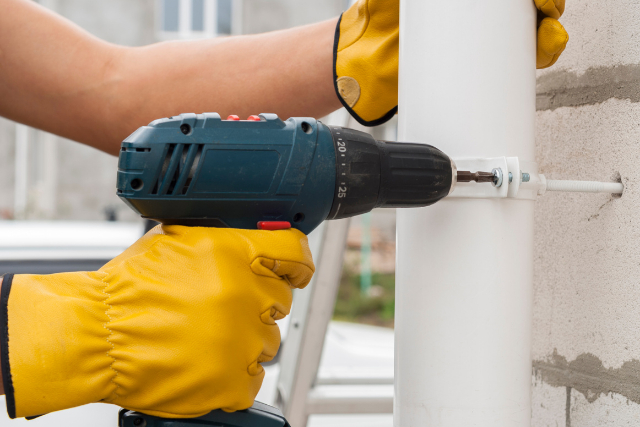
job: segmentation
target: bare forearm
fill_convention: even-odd
[[[265,34],[204,41],[163,43],[129,50],[120,58],[122,65],[116,68],[122,73],[118,89],[123,125],[115,139],[125,136],[137,127],[157,118],[188,112],[216,111],[224,117],[232,113],[243,117],[264,112],[277,113],[280,117],[301,116],[320,117],[341,107],[333,88],[332,43],[336,22],[332,21]]]
[[[87,143],[99,134],[99,130],[91,131],[98,115],[106,118],[104,112],[113,111],[113,105],[105,105],[105,94],[113,90],[113,82],[109,81],[110,67],[109,57],[116,48],[93,37],[81,29],[33,2],[25,0],[1,0],[3,12],[0,16],[0,115],[36,127]]]
[[[84,143],[113,154],[117,153],[121,141],[136,128],[158,118],[186,112],[216,111],[222,115],[235,114],[246,116],[263,112],[274,112],[285,118],[294,115],[321,116],[341,107],[333,90],[332,73],[332,42],[336,21],[332,20],[304,27],[259,35],[210,40],[162,43],[136,48],[116,46],[97,39],[76,26],[30,1],[24,0],[2,0],[4,13],[0,15],[0,115]]]

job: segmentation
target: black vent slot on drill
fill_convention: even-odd
[[[203,151],[203,144],[169,144],[157,179],[151,192],[153,194],[185,195],[193,182]]]
[[[175,167],[175,171],[172,175],[171,178],[166,194],[173,194],[182,166],[184,163],[186,155],[186,152],[183,147],[183,149],[180,162],[176,168]]]
[[[170,144],[164,158],[160,172],[152,190],[150,194],[158,194],[159,188],[163,181],[169,167],[170,162],[174,151],[177,144]]]
[[[191,182],[190,176],[192,176],[193,172],[197,166],[202,148],[202,144],[186,144],[182,151],[182,157],[179,165],[175,173],[167,193],[174,195],[182,195],[186,194]]]
[[[197,148],[194,155],[192,160],[189,158],[191,164],[185,164],[185,168],[186,178],[182,187],[181,192],[182,195],[186,194],[192,183],[195,177],[196,172],[202,155],[203,148],[203,144],[197,144]],[[191,153],[192,147],[189,153]]]

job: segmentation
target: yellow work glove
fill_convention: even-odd
[[[338,22],[334,43],[334,80],[336,92],[343,105],[358,122],[366,126],[374,126],[386,122],[396,113],[398,101],[399,0],[359,0],[343,14]],[[534,0],[539,12],[537,59],[537,68],[544,68],[550,66],[558,59],[568,40],[568,34],[557,20],[564,10],[564,0]]]
[[[293,288],[302,288],[309,282],[314,270],[306,236],[297,230],[266,231],[172,226],[158,226],[98,271],[39,275],[4,275],[0,313],[2,327],[0,343],[3,375],[9,415],[13,417],[33,416],[93,402],[113,403],[128,409],[165,417],[197,417],[219,407],[227,411],[241,410],[251,406],[262,382],[264,372],[260,363],[269,360],[276,354],[280,341],[280,332],[274,321],[289,313]]]
[[[336,92],[343,105],[358,122],[366,126],[374,126],[384,123],[394,116],[397,110],[398,98],[398,72],[399,0],[360,0],[343,13],[337,24],[334,45],[334,80]]]
[[[536,6],[538,10],[537,59],[537,68],[541,69],[549,67],[555,63],[564,50],[569,39],[568,34],[558,20],[564,11],[565,5],[565,0],[534,0]]]

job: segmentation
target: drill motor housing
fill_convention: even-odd
[[[283,121],[274,114],[262,114],[240,121],[235,115],[224,121],[217,113],[194,114],[190,113],[157,120],[136,130],[121,145],[117,181],[117,195],[141,216],[169,225],[210,226],[255,229],[261,221],[286,221],[307,235],[326,219],[339,219],[368,212],[376,207],[404,207],[427,206],[448,195],[455,181],[453,164],[445,154],[430,145],[385,142],[376,140],[368,134],[343,127],[328,126],[312,118],[293,118]]]

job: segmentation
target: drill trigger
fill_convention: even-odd
[[[275,230],[290,229],[291,227],[291,223],[287,221],[259,221],[257,224],[258,229],[263,230]]]

